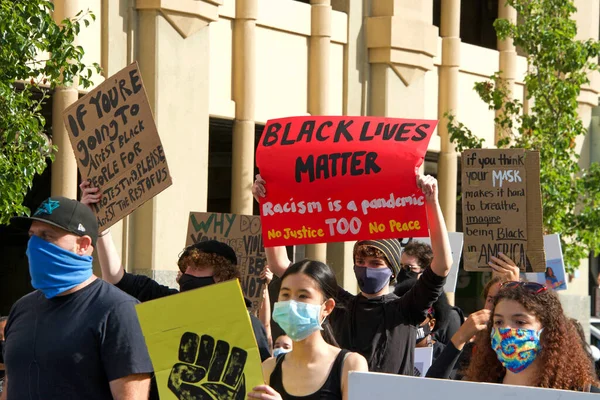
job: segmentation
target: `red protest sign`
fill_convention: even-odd
[[[267,195],[260,203],[264,243],[266,247],[282,245],[321,243],[368,239],[428,236],[424,196],[417,186],[416,177],[418,168],[422,163],[437,121],[369,117],[324,116],[320,117],[293,117],[268,121],[262,135],[256,155],[257,166],[266,182]]]

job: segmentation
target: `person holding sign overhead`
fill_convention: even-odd
[[[283,275],[278,301],[274,307],[273,318],[286,332],[294,342],[293,349],[289,352],[263,362],[263,373],[266,384],[254,388],[248,395],[248,399],[276,400],[348,400],[348,372],[353,371],[368,371],[366,359],[360,355],[339,348],[329,325],[328,320],[336,306],[335,298],[337,287],[335,276],[329,267],[321,262],[305,260],[288,267]]]
[[[438,201],[437,180],[430,176],[419,176],[417,182],[425,197],[426,210],[433,252],[433,259],[430,266],[424,270],[418,282],[401,299],[389,291],[389,286],[400,272],[401,266],[401,247],[399,241],[394,239],[358,241],[354,249],[354,270],[362,292],[356,297],[339,287],[335,296],[343,306],[333,312],[330,317],[336,339],[342,348],[357,352],[368,360],[369,371],[413,375],[414,351],[416,340],[416,327],[426,318],[427,312],[442,292],[445,279],[449,272],[453,262],[446,226]],[[290,264],[285,247],[265,248],[269,266],[276,276],[283,276]],[[267,183],[258,175],[252,189],[256,199],[266,196]]]
[[[98,255],[103,279],[113,284],[125,292],[143,302],[210,285],[215,283],[240,278],[240,272],[237,266],[237,257],[235,251],[227,244],[213,240],[197,243],[188,247],[179,255],[178,264],[182,274],[178,279],[180,291],[160,284],[147,276],[130,274],[125,271],[109,230],[100,233],[98,241]],[[271,354],[264,327],[258,318],[250,314],[255,336],[262,360],[269,358]],[[89,182],[83,181],[80,186],[83,193],[81,202],[89,206],[100,201],[101,197],[97,188],[91,187]],[[246,299],[246,304],[249,308],[252,304]]]

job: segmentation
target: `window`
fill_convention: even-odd
[[[231,207],[232,164],[232,144],[233,120],[210,118],[209,123],[209,157],[208,190],[207,211],[212,212],[231,213]],[[264,126],[257,124],[255,128],[255,151]],[[255,201],[253,214],[258,215],[258,205]],[[256,166],[253,176],[258,173]]]
[[[466,43],[491,49],[497,49],[497,39],[495,30],[493,24],[498,17],[499,0],[461,0],[461,7],[460,36],[463,42]],[[433,7],[433,25],[440,27],[441,21],[441,0],[434,0]]]

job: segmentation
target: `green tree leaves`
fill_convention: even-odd
[[[523,114],[523,105],[519,100],[513,99],[499,73],[494,74],[488,81],[477,83],[474,89],[491,110],[498,111],[495,122],[503,137],[495,144],[500,148],[522,148],[540,151],[542,198],[543,202],[544,226],[546,233],[560,233],[567,270],[571,272],[578,268],[581,259],[586,258],[590,251],[600,252],[600,166],[594,163],[588,169],[580,168],[576,145],[577,140],[585,135],[587,131],[579,117],[577,99],[581,92],[582,86],[589,83],[588,72],[599,69],[596,61],[600,52],[600,43],[593,40],[576,40],[577,26],[572,16],[576,9],[572,0],[508,0],[507,4],[515,8],[519,16],[519,23],[515,25],[508,20],[498,19],[494,25],[499,39],[510,39],[527,54],[528,70],[525,79],[527,98],[535,100],[528,113]],[[481,147],[483,143],[465,126],[457,121],[453,115],[447,115],[450,135],[458,150]]]
[[[82,63],[84,52],[82,47],[72,45],[82,23],[86,25],[95,18],[93,14],[81,12],[73,19],[66,19],[59,25],[52,19],[53,3],[46,0],[30,0],[24,1],[0,0],[0,224],[7,223],[11,216],[30,213],[23,205],[23,199],[32,184],[34,176],[43,172],[48,158],[53,159],[53,154],[56,150],[44,133],[45,122],[41,112],[42,105],[56,85],[71,85],[78,78],[83,87],[91,86],[92,68],[99,72],[101,68],[95,63],[91,69]]]

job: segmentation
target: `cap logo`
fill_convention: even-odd
[[[86,231],[83,225],[80,223],[78,226],[77,230],[83,232],[85,232]]]
[[[55,209],[57,209],[60,205],[59,201],[53,200],[49,198],[44,201],[39,207],[34,214],[34,216],[36,216],[42,214],[46,214],[51,215]]]

